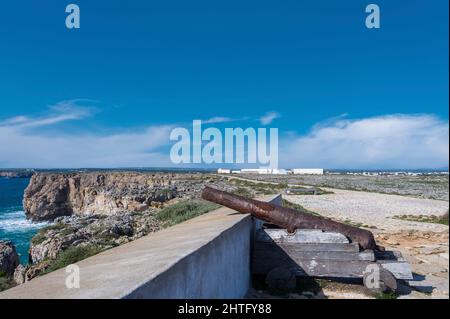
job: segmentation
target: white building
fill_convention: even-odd
[[[304,175],[322,175],[324,174],[324,170],[322,169],[294,169],[292,170],[293,174]]]
[[[218,174],[230,174],[231,172],[231,170],[229,169],[224,169],[220,168],[217,170]]]
[[[266,168],[264,169],[242,169],[241,172],[243,174],[266,174],[283,175],[287,175],[288,173],[288,171],[284,169],[274,169]]]
[[[241,169],[241,173],[244,174],[270,174],[271,170],[269,169]]]
[[[273,169],[272,172],[272,174],[279,175],[287,175],[289,173],[288,170],[284,169]]]

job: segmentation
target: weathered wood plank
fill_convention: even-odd
[[[272,255],[285,255],[293,260],[297,262],[305,260],[358,260],[375,261],[375,257],[373,251],[369,250],[361,252],[357,250],[326,250],[324,244],[320,245],[321,250],[311,250],[314,247],[309,247],[306,245],[302,245],[290,243],[286,243],[278,245],[274,245],[267,243],[257,243],[254,247],[254,254],[259,256]],[[302,250],[305,248],[309,248],[310,250]],[[352,249],[352,246],[348,247]]]
[[[339,233],[329,232],[324,232],[320,230],[307,230],[297,229],[295,233],[290,234],[284,229],[261,229],[256,232],[256,242],[275,242],[279,243],[284,242],[307,243],[349,243],[349,240],[343,235]]]
[[[298,243],[292,243],[288,242],[282,243],[266,243],[260,242],[255,245],[275,245],[284,249],[292,249],[295,251],[314,251],[321,252],[319,251],[325,252],[323,251],[330,252],[350,252],[359,253],[359,245],[356,243],[349,243],[345,244],[341,243],[314,243],[310,244]]]
[[[375,263],[373,252],[369,251],[365,251],[360,253],[336,251],[335,252],[307,251],[287,252],[280,247],[276,245],[257,243],[254,247],[252,258],[252,272],[255,274],[266,274],[271,270],[280,266],[289,267],[295,270],[298,276],[332,277],[349,278],[362,278],[364,272],[367,266]],[[407,280],[412,278],[412,273],[409,265],[405,262],[391,261],[379,261],[378,263],[384,268],[388,270],[398,279],[403,279]],[[290,245],[286,243],[282,245]]]
[[[300,263],[296,263],[292,260],[288,260],[284,262],[281,260],[278,261],[273,259],[267,262],[257,262],[254,258],[252,268],[252,272],[255,274],[267,274],[268,272],[276,267],[281,266],[289,267],[295,270],[298,275],[303,275],[317,277],[355,278],[362,278],[364,271],[368,265],[372,263],[367,261],[348,261],[326,260],[322,261],[310,260],[306,260]]]
[[[332,251],[299,251],[294,249],[284,250],[293,260],[298,262],[306,260],[315,260],[319,261],[326,260],[331,260],[354,261],[360,260],[365,261],[375,261],[374,255],[372,251],[365,251],[356,253],[354,252]]]

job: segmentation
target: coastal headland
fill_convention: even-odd
[[[17,285],[98,253],[134,240],[218,208],[218,205],[200,200],[200,192],[206,185],[249,197],[272,194],[283,194],[285,205],[371,230],[381,244],[402,252],[411,264],[416,275],[424,278],[407,296],[417,298],[448,297],[448,222],[441,218],[448,210],[448,175],[395,177],[396,184],[392,183],[393,177],[385,176],[352,177],[343,174],[299,177],[273,176],[224,175],[209,173],[106,171],[92,172],[44,172],[34,173],[24,194],[23,205],[27,218],[34,221],[48,221],[48,225],[40,230],[31,240],[28,265],[14,265],[15,269],[9,272],[9,286]],[[346,286],[329,285],[322,289],[322,297],[340,298],[357,293]],[[302,190],[314,188],[314,193]],[[10,253],[12,246],[4,244]],[[363,190],[361,185],[372,186]],[[298,194],[292,191],[303,191]]]

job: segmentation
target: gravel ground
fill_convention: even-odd
[[[299,204],[308,209],[318,213],[324,216],[340,220],[344,220],[348,219],[356,223],[362,223],[376,228],[381,231],[393,231],[412,230],[431,231],[438,232],[448,230],[448,226],[437,224],[407,221],[391,218],[397,215],[440,215],[445,213],[449,208],[449,203],[446,201],[426,199],[421,199],[403,196],[364,192],[334,189],[328,189],[335,194],[312,196],[285,195],[284,198],[294,203]]]

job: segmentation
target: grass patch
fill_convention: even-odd
[[[290,195],[322,195],[333,194],[335,193],[331,191],[327,191],[320,188],[312,187],[314,188],[298,186],[295,186],[287,189],[291,192]],[[314,192],[311,192],[311,190],[314,190]]]
[[[205,201],[201,200],[187,200],[166,207],[162,209],[156,214],[156,218],[162,223],[164,227],[169,227],[195,217],[206,213],[216,209],[220,207],[219,205]]]
[[[398,295],[396,293],[392,292],[386,292],[382,293],[379,293],[374,295],[375,298],[378,299],[397,299],[398,297]]]
[[[449,220],[447,217],[434,215],[397,215],[392,217],[395,219],[417,222],[432,223],[445,225],[449,226]]]
[[[0,292],[8,289],[13,287],[14,285],[10,279],[5,277],[0,277]]]
[[[254,194],[248,189],[244,187],[238,187],[233,193],[233,194],[245,197],[252,198],[254,197]]]
[[[99,246],[93,245],[87,245],[89,246],[84,246],[70,247],[66,250],[60,253],[55,260],[50,260],[49,265],[42,274],[45,274],[59,269],[75,263],[82,260],[97,254],[103,250]]]
[[[315,212],[308,210],[299,204],[293,203],[285,199],[283,199],[282,202],[282,206],[285,207],[293,209],[303,213],[310,214],[316,216],[321,216],[321,215]]]
[[[243,189],[250,189],[256,193],[257,194],[268,195],[280,193],[280,192],[288,187],[287,184],[283,183],[274,184],[260,183],[254,182],[238,179],[232,179],[231,178],[230,183],[236,186],[238,186],[238,190]],[[251,191],[248,191],[250,195],[251,196],[243,195],[241,196],[254,197],[251,195],[253,195]],[[235,192],[236,194],[240,195],[242,194],[239,194]]]
[[[273,184],[253,182],[245,180],[237,179],[231,179],[230,182],[238,186],[250,187],[254,187],[257,188],[262,186],[265,188],[280,189],[284,189],[288,187],[289,186],[285,183],[275,183]]]

